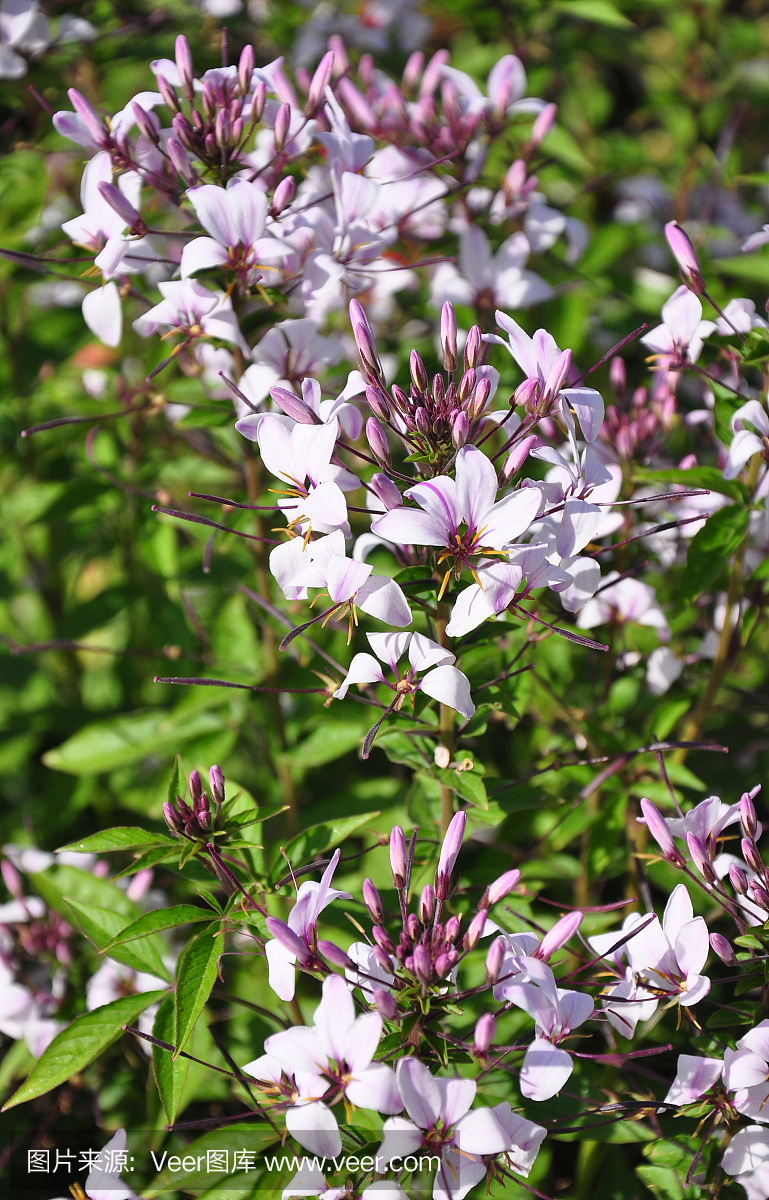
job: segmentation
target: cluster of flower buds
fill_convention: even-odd
[[[621,460],[630,461],[636,458],[647,461],[656,449],[663,426],[656,405],[649,405],[649,395],[646,387],[639,387],[628,397],[624,359],[618,356],[610,362],[610,381],[618,403],[607,406],[605,420],[599,433],[600,439],[614,448]]]
[[[211,169],[221,171],[226,179],[229,161],[236,159],[262,115],[266,96],[266,85],[261,79],[252,90],[255,65],[254,49],[250,44],[246,45],[241,54],[236,75],[223,71],[217,74],[209,72],[198,95],[194,88],[194,69],[189,45],[184,35],[176,38],[175,54],[181,94],[160,74],[157,78],[158,88],[172,116],[174,136],[168,139],[167,154],[186,186],[194,186],[198,176],[190,162],[188,153]],[[287,112],[278,115],[286,127],[290,117],[289,105],[283,105]],[[188,106],[188,113],[184,112],[184,101]]]
[[[441,315],[441,347],[445,376],[437,372],[430,381],[421,356],[413,349],[410,356],[411,387],[408,395],[396,384],[388,393],[370,326],[358,302],[354,299],[349,306],[356,343],[360,354],[363,374],[367,380],[366,397],[374,416],[368,420],[366,431],[371,450],[382,465],[390,465],[390,449],[384,425],[403,441],[410,454],[422,455],[435,465],[445,463],[463,446],[477,440],[483,428],[483,417],[491,392],[491,380],[481,367],[483,345],[480,327],[472,326],[464,350],[463,373],[456,379],[458,363],[456,314],[450,301],[444,304]]]
[[[221,769],[214,764],[209,771],[210,792],[215,806],[213,815],[211,811],[209,795],[203,788],[199,772],[195,769],[190,773],[189,788],[192,805],[187,804],[181,796],[177,794],[175,806],[170,800],[163,804],[164,817],[170,831],[189,841],[210,842],[213,833],[220,830],[221,809],[225,794],[225,782]]]

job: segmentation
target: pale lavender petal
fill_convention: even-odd
[[[346,1087],[346,1094],[350,1103],[360,1108],[370,1109],[385,1114],[393,1114],[402,1111],[403,1106],[394,1071],[383,1063],[373,1063],[360,1072],[356,1072],[352,1082]]]
[[[684,884],[678,884],[668,899],[663,915],[662,924],[663,931],[672,946],[683,927],[693,919],[693,906],[687,889]]]
[[[338,975],[330,975],[324,980],[321,1001],[314,1013],[314,1022],[322,1049],[328,1058],[341,1062],[348,1058],[347,1043],[356,1024],[355,1007],[350,990],[345,981]],[[372,1014],[378,1022],[381,1033],[381,1018],[376,1014]],[[379,1039],[377,1035],[374,1051]]]
[[[721,1075],[723,1062],[719,1059],[679,1054],[676,1077],[665,1098],[666,1103],[681,1105],[692,1103],[717,1083]]]
[[[494,504],[498,488],[497,474],[488,457],[474,446],[466,446],[459,450],[456,460],[456,477],[457,515],[464,518],[470,530],[477,531],[487,523],[487,517]]]
[[[385,1121],[383,1127],[383,1140],[377,1153],[377,1158],[381,1160],[384,1165],[388,1164],[393,1157],[402,1158],[418,1150],[422,1144],[423,1140],[420,1129],[410,1121],[405,1118],[394,1116]],[[399,1062],[417,1062],[413,1059],[403,1059]]]
[[[188,243],[183,249],[181,259],[180,272],[183,279],[189,277],[196,271],[227,264],[230,260],[226,249],[215,239],[208,237],[199,237]]]
[[[122,333],[122,307],[118,288],[114,282],[109,282],[102,287],[88,293],[82,301],[82,311],[85,322],[93,334],[104,344],[110,347],[116,347],[120,344]]]
[[[414,635],[407,633],[387,633],[383,634],[369,633],[367,638],[371,647],[380,660],[390,666],[393,674],[397,674],[397,663],[406,651]]]
[[[687,977],[686,984],[686,991],[681,993],[678,998],[679,1002],[682,1007],[689,1007],[698,1003],[709,994],[711,986],[711,980],[706,976],[694,974]]]
[[[399,507],[389,511],[371,523],[372,532],[388,541],[398,545],[443,546],[447,544],[447,535],[445,525],[426,512],[419,509]]]
[[[365,653],[358,653],[353,657],[347,674],[341,685],[333,695],[338,699],[344,699],[350,686],[360,684],[385,682],[385,677],[379,664],[373,656]]]
[[[373,566],[339,555],[334,555],[329,561],[327,569],[327,586],[331,600],[335,603],[346,601],[352,598],[364,584],[373,571]]]
[[[758,1054],[748,1049],[739,1049],[724,1058],[723,1069],[724,1083],[728,1090],[740,1088],[750,1088],[767,1083],[768,1072],[766,1060]],[[680,1073],[680,1058],[679,1060],[679,1075]]]
[[[439,1077],[435,1080],[441,1097],[441,1117],[445,1125],[449,1126],[454,1124],[469,1111],[475,1098],[477,1087],[476,1080],[461,1078],[448,1078]]]
[[[396,1068],[397,1081],[407,1113],[420,1128],[429,1129],[433,1127],[441,1115],[441,1093],[436,1080],[425,1065],[413,1057],[399,1059]]]
[[[602,509],[583,500],[566,500],[556,539],[556,549],[561,557],[571,557],[577,555],[594,537],[602,520]]]
[[[537,488],[523,488],[513,492],[493,505],[484,517],[486,527],[481,539],[482,543],[494,549],[499,549],[515,540],[529,527],[536,517],[542,500],[541,494]]]
[[[710,947],[707,927],[702,917],[697,917],[682,926],[675,940],[674,947],[677,959],[685,974],[699,974],[707,959]]]
[[[231,223],[227,195],[226,191],[220,187],[212,185],[204,185],[188,190],[187,195],[199,221],[211,236],[224,247],[236,247],[237,241]]]
[[[466,1153],[483,1155],[503,1153],[509,1148],[510,1142],[509,1136],[500,1121],[496,1109],[487,1107],[476,1109],[468,1113],[459,1120],[455,1132],[455,1141],[460,1150]]]
[[[392,579],[381,576],[372,576],[359,588],[355,597],[355,603],[361,610],[391,626],[402,627],[412,623],[412,614],[405,596],[398,584]]]
[[[569,402],[579,421],[583,435],[588,442],[595,441],[604,418],[604,403],[602,398],[596,390],[585,387],[563,389],[561,393]]]
[[[286,1128],[299,1144],[316,1156],[335,1157],[341,1153],[342,1143],[335,1116],[327,1106],[319,1101],[307,1104],[301,1104],[288,1109],[286,1113]]]
[[[455,663],[455,656],[451,651],[419,633],[414,633],[411,637],[409,648],[409,660],[413,668],[417,671],[424,671],[434,666],[447,665]]]
[[[475,706],[471,698],[470,684],[465,675],[454,666],[446,665],[437,667],[426,674],[421,681],[421,691],[458,712],[468,720],[474,713]]]
[[[570,1055],[564,1050],[554,1046],[545,1039],[538,1038],[528,1047],[520,1073],[520,1086],[522,1094],[528,1098],[537,1101],[545,1101],[558,1093],[568,1080],[573,1070],[573,1062]]]
[[[280,942],[275,939],[266,943],[265,950],[268,966],[268,981],[271,988],[282,1001],[289,1002],[294,998],[295,990],[295,956]]]

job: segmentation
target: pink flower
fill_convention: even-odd
[[[659,356],[661,361],[669,368],[681,365],[685,362],[695,363],[701,352],[704,340],[716,327],[713,321],[702,321],[702,305],[698,297],[683,284],[673,294],[661,308],[662,323],[643,336],[640,341]]]
[[[672,893],[665,908],[662,924],[657,917],[627,944],[628,958],[639,983],[661,998],[675,1000],[683,1007],[689,1007],[699,1002],[710,992],[710,979],[700,973],[709,955],[708,931],[703,917],[694,917],[691,900],[685,885],[679,884]]]
[[[405,596],[398,584],[389,577],[372,575],[373,566],[346,557],[343,532],[338,531],[308,544],[301,555],[302,565],[289,584],[294,588],[324,588],[336,609],[334,620],[349,611],[351,625],[357,622],[356,608],[390,625],[401,627],[411,623],[412,615]],[[303,431],[310,427],[297,425],[296,430]]]
[[[184,247],[181,262],[181,276],[184,280],[196,271],[216,266],[222,266],[235,271],[240,275],[252,277],[265,271],[275,271],[287,257],[296,257],[293,248],[273,237],[263,235],[267,218],[268,202],[264,191],[255,184],[243,179],[231,179],[226,188],[210,185],[189,189],[187,195],[199,221],[211,236],[195,238]]]
[[[389,682],[374,656],[364,653],[355,654],[341,687],[334,693],[336,698],[343,699],[352,684],[383,683],[397,695],[395,712],[399,710],[407,696],[412,696],[419,690],[458,711],[468,719],[476,710],[470,695],[470,684],[462,672],[452,665],[456,660],[456,655],[419,633],[367,634],[370,645],[380,660],[390,666],[395,682]],[[400,674],[397,664],[407,650],[410,666]],[[421,679],[416,676],[424,672]]]
[[[506,997],[529,1014],[535,1021],[535,1040],[528,1046],[520,1074],[520,1084],[523,1095],[537,1101],[547,1100],[561,1090],[573,1071],[573,1061],[569,1053],[558,1045],[576,1028],[591,1017],[594,1007],[592,998],[584,993],[558,988],[552,971],[546,964],[529,957],[522,962],[529,982],[513,983],[506,988]]]
[[[679,1054],[676,1077],[665,1097],[665,1103],[683,1106],[694,1102],[716,1085],[721,1077],[724,1062],[719,1059]]]
[[[430,303],[437,308],[448,300],[455,304],[474,306],[490,300],[496,305],[504,304],[513,309],[519,309],[543,302],[552,296],[552,287],[533,272],[525,269],[531,250],[528,240],[523,232],[516,232],[504,242],[497,252],[493,254],[486,234],[476,224],[470,224],[459,234],[459,266],[449,263],[439,264],[432,278],[430,288]]]

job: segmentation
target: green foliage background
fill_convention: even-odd
[[[22,429],[72,413],[94,416],[116,407],[113,389],[96,401],[82,390],[82,369],[101,366],[130,389],[161,356],[157,345],[129,335],[121,358],[93,343],[78,310],[35,307],[32,272],[0,263],[0,663],[0,837],[50,850],[119,824],[163,832],[162,810],[175,753],[186,772],[216,763],[264,809],[290,808],[244,839],[255,870],[275,884],[286,870],[281,845],[296,863],[341,842],[352,856],[342,884],[352,892],[365,874],[389,888],[386,853],[377,843],[394,822],[435,829],[437,786],[448,781],[473,805],[466,879],[478,885],[515,864],[529,887],[571,904],[598,904],[636,894],[637,799],[667,800],[654,755],[635,757],[592,791],[597,766],[547,766],[558,759],[610,756],[680,733],[705,684],[709,663],[692,663],[662,699],[643,689],[643,665],[614,674],[619,653],[654,648],[656,635],[636,625],[617,635],[604,659],[555,637],[538,646],[535,670],[488,691],[464,743],[477,765],[473,774],[441,773],[396,726],[380,737],[368,763],[357,756],[369,713],[353,703],[323,709],[317,696],[272,695],[155,683],[154,676],[208,674],[249,684],[309,687],[329,666],[299,640],[277,661],[280,628],[242,589],[257,586],[259,565],[245,541],[217,538],[208,575],[201,568],[207,532],[152,513],[151,504],[179,505],[191,489],[245,499],[253,463],[233,428],[228,402],[210,403],[197,381],[169,374],[151,410],[102,425],[86,458],[83,428],[71,425],[22,438]],[[653,230],[611,219],[623,178],[652,174],[670,190],[671,216],[691,220],[718,189],[760,212],[769,144],[769,5],[761,1],[442,0],[427,9],[435,23],[429,49],[450,45],[453,64],[483,80],[497,57],[512,50],[525,61],[532,93],[559,103],[559,128],[549,137],[541,190],[591,226],[592,241],[575,274],[552,254],[551,268],[568,285],[536,315],[586,365],[642,321],[656,318],[661,298],[639,266],[672,272]],[[104,34],[90,46],[70,45],[41,58],[22,82],[0,85],[0,246],[24,251],[50,197],[65,187],[75,208],[81,163],[26,87],[31,81],[52,109],[66,107],[66,86],[88,87],[112,111],[152,81],[148,60],[172,55],[175,34],[187,32],[200,68],[219,62],[219,25],[180,0],[162,7],[100,0],[76,6]],[[734,665],[706,717],[704,733],[730,748],[728,756],[698,753],[670,766],[671,781],[688,802],[715,792],[730,802],[765,777],[769,756],[769,696],[764,571],[753,577]],[[555,1152],[563,1195],[631,1200],[642,1185],[670,1200],[685,1194],[672,1143],[642,1155],[642,1135],[620,1130],[618,1146],[564,1135],[543,1153],[535,1185]],[[165,1123],[138,1052],[123,1039],[68,1090],[68,1120],[90,1122],[92,1094],[107,1126]],[[116,886],[58,866],[34,881],[49,905],[73,921],[70,904],[139,916]],[[288,50],[306,9],[283,0],[267,4],[259,24],[242,15],[229,22],[233,54],[252,39],[260,63]],[[707,263],[714,296],[751,295],[762,310],[769,285],[769,254]],[[192,1064],[167,1082],[176,1111],[199,1115],[228,1105],[229,1085]],[[270,1019],[241,1005],[226,1024],[229,1050],[239,1063],[259,1053]],[[523,636],[513,624],[503,650],[480,635],[463,663],[472,680],[501,675]],[[693,652],[709,624],[695,589],[680,602],[672,626],[678,655]],[[248,1001],[269,1006],[261,960],[245,957],[233,965],[229,988]],[[84,940],[62,1014],[69,1019],[84,1010],[83,986],[98,960]],[[183,881],[160,866],[155,880],[176,903],[191,902],[208,877],[193,868]],[[675,609],[681,576],[659,570],[650,577],[667,611]],[[0,1072],[6,1090],[30,1067],[23,1048],[7,1055]],[[198,1056],[221,1062],[208,1027],[199,1023],[192,1042]],[[340,663],[348,660],[343,634],[327,632],[322,647]],[[647,371],[638,344],[627,351],[629,374],[640,383]],[[173,427],[162,415],[165,401],[194,405]],[[37,254],[55,249],[62,235],[54,228],[34,244]],[[687,452],[687,432],[679,426],[670,441],[679,458]],[[251,519],[231,511],[227,522],[247,532]],[[667,869],[657,865],[650,879],[668,885]],[[732,408],[723,400],[716,417],[727,425]],[[418,316],[424,295],[403,302]],[[725,586],[710,570],[708,590]]]

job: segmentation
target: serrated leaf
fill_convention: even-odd
[[[213,935],[210,927],[200,932],[187,945],[179,961],[177,972],[176,997],[176,1025],[177,1037],[174,1058],[184,1048],[207,1001],[217,977],[218,961],[224,949],[224,937],[221,931]]]
[[[149,940],[137,947],[114,949],[107,944],[127,926],[126,918],[110,910],[80,904],[66,897],[68,905],[83,933],[96,947],[100,953],[108,952],[110,957],[137,971],[149,973],[170,982],[170,975],[162,960],[158,946]]]
[[[120,1036],[124,1025],[131,1025],[144,1009],[165,997],[166,991],[158,990],[122,998],[100,1007],[79,1017],[57,1035],[35,1064],[27,1079],[3,1107],[3,1111],[36,1098],[50,1091],[90,1064]]]
[[[80,841],[70,843],[60,848],[60,851],[70,851],[99,854],[122,850],[141,849],[160,845],[173,846],[173,840],[165,834],[153,833],[138,827],[116,827],[92,835]]]
[[[179,1111],[183,1091],[189,1068],[189,1060],[182,1057],[174,1059],[171,1053],[154,1045],[152,1051],[153,1073],[160,1098],[169,1124],[174,1122]],[[172,1045],[176,1045],[175,1008],[174,997],[169,995],[162,1002],[156,1015],[152,1034],[157,1038]]]
[[[736,552],[747,531],[749,512],[747,508],[735,504],[718,510],[709,518],[705,525],[695,536],[689,546],[686,566],[680,586],[677,607],[679,611],[713,585],[725,569],[732,555]]]
[[[153,910],[144,914],[130,924],[126,925],[113,936],[109,944],[104,947],[105,952],[112,953],[113,948],[138,939],[142,939],[160,931],[198,922],[211,922],[216,915],[210,910],[187,904],[181,904],[169,908]]]

